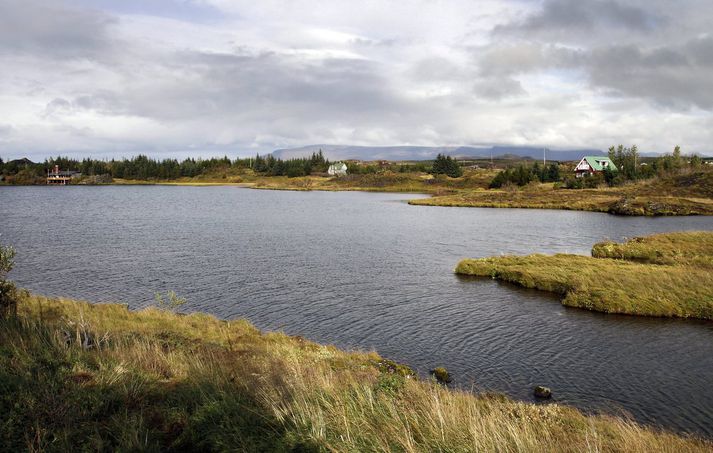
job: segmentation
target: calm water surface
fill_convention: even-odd
[[[592,213],[560,211],[424,207],[409,206],[403,201],[415,195],[389,194],[261,191],[229,187],[10,187],[0,188],[0,240],[18,248],[17,265],[12,277],[22,286],[40,293],[101,301],[122,301],[137,309],[151,303],[155,291],[174,290],[189,300],[186,309],[205,311],[224,318],[246,317],[262,329],[279,330],[346,348],[375,349],[384,356],[409,364],[425,375],[432,366],[445,365],[462,387],[499,391],[529,401],[532,385],[551,385],[557,400],[586,410],[629,414],[644,422],[713,437],[713,323],[604,315],[561,306],[555,297],[484,279],[460,278],[452,273],[460,258],[515,253],[588,253],[593,242],[675,230],[713,230],[713,217],[665,218],[628,218]]]

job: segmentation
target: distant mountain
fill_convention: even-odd
[[[440,153],[461,158],[487,158],[491,156],[496,157],[530,157],[536,159],[542,158],[543,148],[523,146],[495,146],[489,147],[455,146],[434,147],[418,146],[362,146],[317,144],[296,148],[274,150],[272,154],[275,158],[288,159],[308,156],[321,149],[326,157],[331,160],[355,159],[368,161],[375,160],[428,160],[433,159]],[[553,150],[547,149],[547,159],[566,161],[577,160],[586,155],[606,155],[606,151],[591,149]]]

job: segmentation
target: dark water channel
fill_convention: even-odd
[[[403,202],[414,195],[391,194],[260,191],[230,187],[8,187],[0,188],[0,241],[14,245],[19,253],[13,277],[20,285],[40,293],[99,301],[122,301],[137,309],[152,302],[154,291],[174,290],[189,301],[186,310],[207,311],[223,318],[246,317],[261,329],[280,330],[346,348],[374,349],[386,357],[409,364],[423,374],[436,365],[447,366],[460,386],[504,392],[516,398],[529,400],[533,384],[552,386],[556,400],[588,410],[630,414],[640,421],[713,437],[713,323],[606,315],[562,307],[555,297],[488,280],[459,278],[452,271],[460,258],[514,253],[555,252],[587,253],[595,241],[677,230],[713,230],[713,217],[663,218],[626,218],[594,213],[534,210],[415,207]]]

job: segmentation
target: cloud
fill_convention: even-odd
[[[34,0],[24,0],[20,2],[9,0],[0,0],[0,52],[9,53],[23,53],[47,56],[51,58],[94,58],[100,55],[110,44],[108,29],[117,23],[114,17],[96,10],[75,8],[58,5],[53,2]]]
[[[548,36],[557,36],[562,33],[574,33],[582,35],[601,30],[623,30],[639,32],[651,32],[668,21],[664,17],[657,15],[648,8],[635,6],[612,0],[547,0],[540,11],[525,18],[524,20],[496,28],[497,33],[538,34]]]
[[[9,133],[0,132],[0,153],[3,157],[44,156],[60,152],[78,155],[120,156],[140,152],[161,155],[244,155],[286,147],[325,142],[365,145],[420,145],[529,144],[553,147],[606,147],[617,142],[638,143],[643,151],[667,151],[676,141],[696,150],[708,150],[713,140],[710,118],[713,107],[713,40],[708,29],[713,17],[705,0],[651,0],[545,1],[485,0],[475,5],[464,0],[357,3],[339,0],[318,5],[308,0],[281,1],[175,0],[168,1],[0,0],[0,114]]]
[[[638,97],[651,100],[665,107],[684,110],[694,107],[705,110],[713,110],[713,66],[705,57],[701,58],[699,51],[713,49],[713,39],[707,38],[693,40],[682,46],[642,49],[632,46],[610,46],[593,49],[586,58],[588,74],[592,85],[613,90],[616,95],[627,97]]]

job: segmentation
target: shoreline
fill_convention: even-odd
[[[32,414],[40,446],[54,438],[55,446],[75,447],[102,440],[105,446],[130,448],[135,435],[157,448],[236,444],[238,438],[268,450],[284,447],[360,451],[391,449],[432,450],[487,450],[568,451],[594,448],[598,451],[708,451],[712,446],[709,439],[668,431],[615,416],[589,414],[556,402],[545,404],[517,401],[500,394],[467,392],[416,377],[410,369],[371,352],[347,351],[278,332],[261,332],[244,319],[224,321],[203,313],[179,315],[170,310],[151,307],[134,311],[117,304],[99,304],[29,295],[19,301],[19,322],[0,320],[0,338],[18,354],[0,350],[0,376],[17,382],[5,396],[14,402],[0,416],[7,418],[2,437],[22,427],[25,413]],[[72,413],[72,424],[57,416],[40,407],[64,407]],[[34,370],[42,370],[31,379],[19,378]],[[5,438],[6,445],[24,441],[19,438]]]
[[[409,205],[422,206],[500,208],[525,209],[549,209],[609,213],[614,215],[651,217],[662,216],[676,216],[713,215],[713,199],[707,197],[707,193],[696,193],[685,187],[675,190],[668,186],[661,188],[646,183],[618,188],[592,189],[556,189],[550,184],[542,184],[538,187],[510,190],[460,187],[461,181],[446,178],[430,179],[420,176],[396,174],[388,177],[366,178],[348,180],[314,176],[293,178],[281,177],[258,177],[248,181],[238,175],[221,180],[198,180],[192,179],[157,181],[147,180],[125,180],[117,179],[110,183],[93,184],[102,186],[115,185],[127,185],[132,186],[149,185],[201,187],[226,186],[265,190],[392,193],[428,195],[430,197],[408,200]]]

